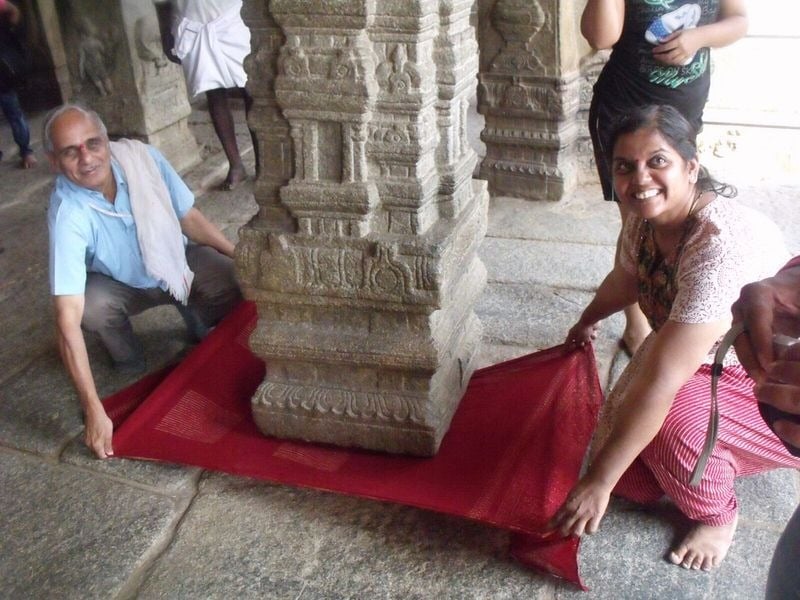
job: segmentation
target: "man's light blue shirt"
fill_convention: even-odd
[[[137,237],[136,226],[132,217],[127,183],[121,167],[112,159],[111,166],[117,189],[114,203],[108,202],[101,193],[75,184],[62,175],[57,176],[51,197],[48,218],[50,241],[50,286],[52,295],[84,295],[87,271],[99,272],[134,288],[147,288],[162,287],[162,283],[149,276],[146,272]],[[148,150],[158,166],[170,196],[173,208],[180,221],[194,205],[194,195],[177,173],[157,149],[148,145]]]

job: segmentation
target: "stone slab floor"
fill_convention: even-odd
[[[669,546],[686,528],[673,508],[647,512],[615,500],[599,533],[584,540],[580,555],[581,569],[591,590],[588,594],[520,567],[507,555],[507,534],[472,523],[411,508],[262,483],[184,467],[122,460],[95,461],[80,442],[82,420],[75,396],[57,357],[48,295],[46,213],[51,176],[44,160],[33,172],[18,170],[7,125],[0,123],[0,147],[7,155],[0,168],[0,437],[0,598],[267,598],[271,599],[418,598],[566,599],[570,598],[749,599],[761,597],[770,556],[780,531],[800,498],[798,474],[784,471],[742,480],[738,486],[742,509],[738,536],[724,565],[712,574],[682,571],[663,560]],[[492,199],[489,233],[481,250],[490,278],[477,310],[486,330],[481,364],[490,364],[558,343],[611,264],[618,221],[615,208],[598,201],[599,189],[590,185],[559,204],[536,204],[503,197]],[[222,179],[226,168],[204,110],[197,108],[190,123],[203,147],[204,162],[187,174],[187,181],[199,194],[199,206],[232,238],[255,210],[250,183],[228,193],[213,191],[213,183]],[[742,182],[742,198],[772,214],[783,227],[794,252],[800,250],[797,203],[800,186]],[[155,367],[188,350],[177,313],[168,308],[148,312],[135,322]],[[616,317],[605,324],[596,348],[602,380],[607,384],[625,363],[615,346],[622,322]],[[99,346],[89,345],[97,380],[104,395],[130,382],[110,371]],[[32,118],[36,134],[43,116]]]

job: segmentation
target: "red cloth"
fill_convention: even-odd
[[[246,344],[257,320],[254,304],[244,302],[199,345],[189,357],[160,382],[157,373],[105,400],[106,407],[115,423],[114,456],[177,462],[265,480],[405,504],[480,521],[516,532],[511,551],[524,564],[553,573],[583,587],[577,569],[577,539],[560,539],[542,533],[549,517],[555,512],[577,480],[583,457],[594,428],[602,398],[591,349],[565,354],[560,346],[475,372],[438,454],[431,458],[416,458],[267,438],[258,431],[250,417],[250,399],[265,373],[263,362],[251,354]],[[144,400],[135,411],[129,410],[138,400]]]

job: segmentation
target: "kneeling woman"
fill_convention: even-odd
[[[698,162],[695,143],[696,133],[678,111],[664,105],[636,110],[618,123],[612,137],[612,169],[616,195],[628,206],[630,214],[623,225],[619,265],[604,279],[596,294],[568,335],[567,344],[582,345],[594,338],[598,322],[637,300],[654,330],[632,359],[607,401],[594,439],[591,465],[551,522],[566,535],[596,532],[612,492],[638,502],[652,502],[667,494],[696,527],[671,551],[670,560],[687,568],[711,570],[724,558],[732,540],[738,515],[733,478],[779,467],[800,468],[800,459],[792,457],[761,419],[748,377],[731,355],[719,386],[720,420],[718,440],[699,487],[688,484],[705,438],[710,402],[710,368],[716,343],[732,323],[730,309],[742,286],[776,271],[789,258],[777,227],[760,214],[728,199],[736,190],[712,180]]]

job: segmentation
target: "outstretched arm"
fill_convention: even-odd
[[[668,321],[658,332],[653,343],[642,358],[647,364],[630,383],[610,434],[584,476],[572,490],[564,504],[551,521],[551,526],[560,530],[563,535],[579,535],[596,531],[605,512],[611,492],[622,475],[640,453],[654,438],[662,426],[676,394],[695,372],[716,340],[724,333],[729,324],[724,321],[700,324],[690,324]]]
[[[636,301],[637,293],[637,284],[636,277],[632,274],[627,272],[616,264],[614,268],[605,278],[598,289],[593,299],[583,312],[577,323],[569,330],[565,343],[569,346],[581,346],[594,339],[598,323],[604,319]]]
[[[593,49],[598,50],[610,48],[620,39],[624,23],[625,11],[624,0],[588,0],[581,18],[581,33]]]
[[[84,309],[84,295],[79,295],[53,296],[59,348],[63,362],[76,389],[85,416],[85,442],[98,458],[105,458],[113,455],[112,440],[113,426],[99,398],[91,370],[83,333],[80,326]]]
[[[222,233],[215,225],[211,222],[196,208],[192,207],[180,221],[181,228],[183,232],[189,239],[198,244],[210,246],[223,254],[232,258],[234,257],[235,246]]]
[[[720,4],[720,12],[718,20],[714,23],[691,29],[684,29],[677,31],[668,37],[660,44],[654,47],[653,52],[657,60],[663,63],[678,66],[686,64],[700,48],[708,47],[713,48],[723,47],[733,43],[745,35],[747,31],[748,23],[744,0],[722,0]]]

